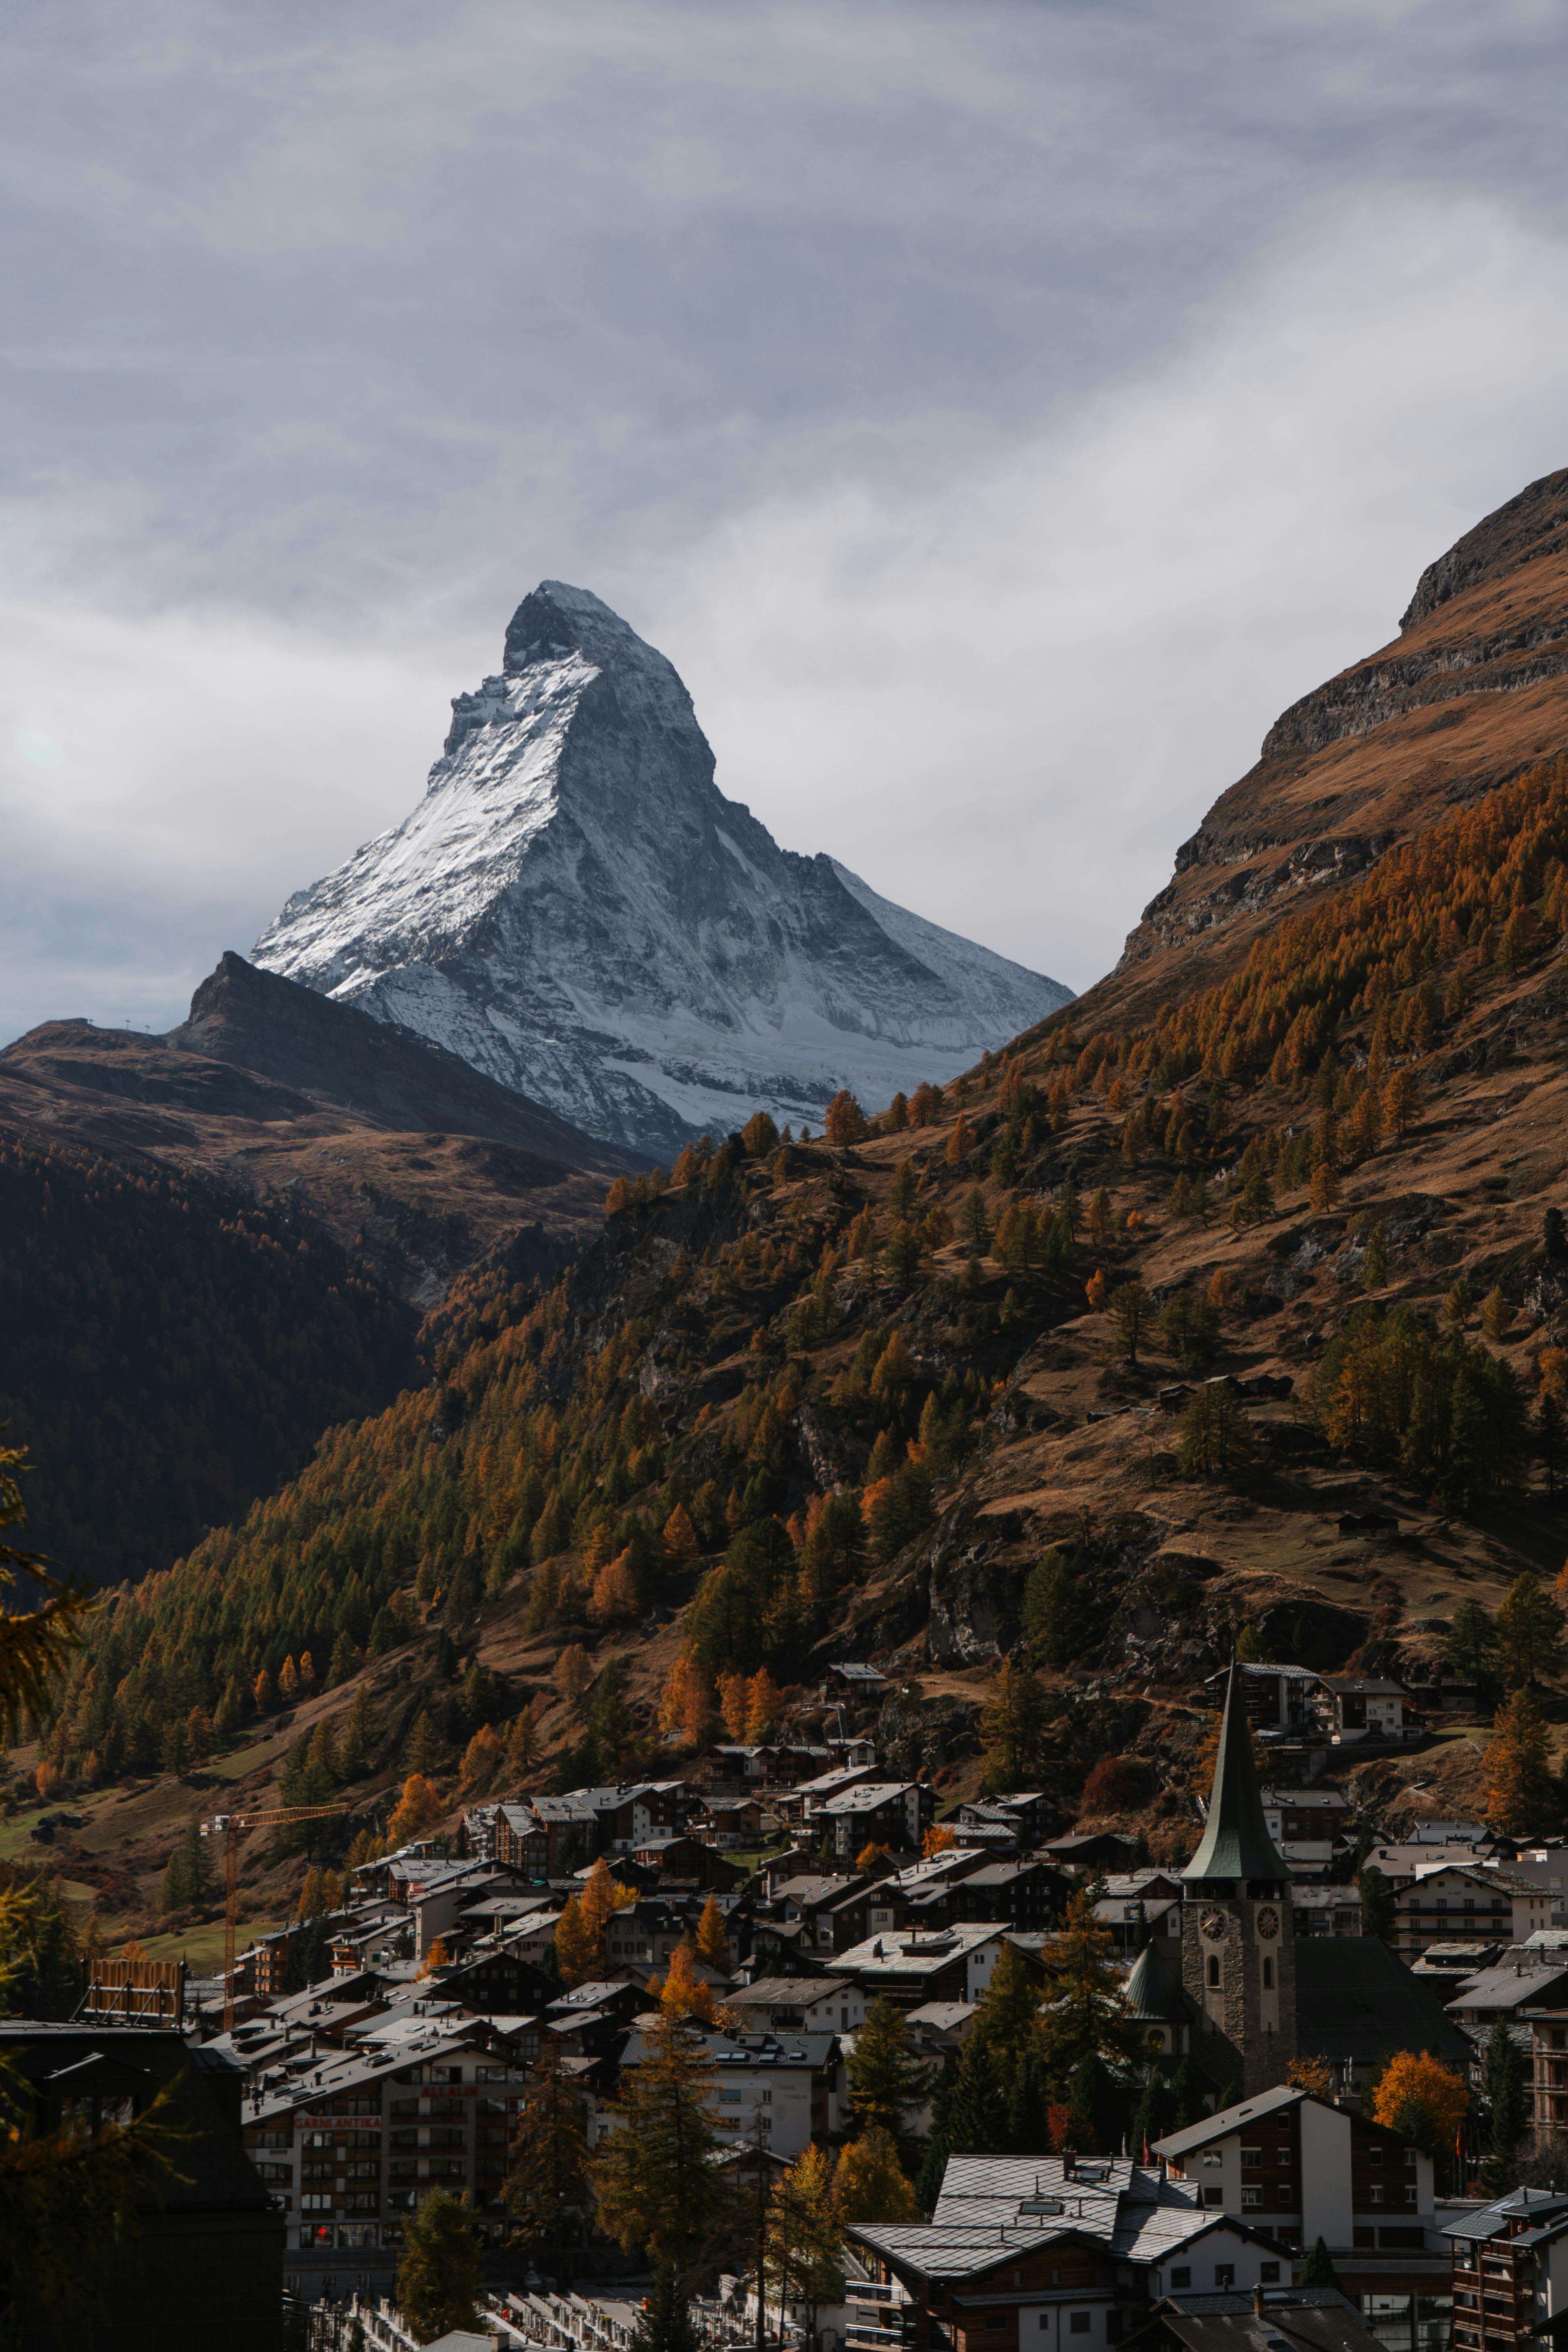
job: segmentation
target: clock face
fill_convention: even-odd
[[[1226,1930],[1226,1917],[1225,1913],[1217,1909],[1209,1909],[1204,1913],[1201,1923],[1204,1934],[1212,1939],[1222,1939]]]
[[[1258,1935],[1269,1939],[1278,1935],[1279,1928],[1279,1915],[1274,1907],[1266,1906],[1260,1908],[1256,1915],[1256,1925]]]

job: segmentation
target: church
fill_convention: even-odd
[[[1464,2070],[1470,2048],[1426,1982],[1414,1976],[1381,1939],[1298,1934],[1288,1867],[1267,1826],[1237,1661],[1226,1677],[1223,1718],[1207,1820],[1200,1843],[1184,1870],[1180,1974],[1186,2033],[1168,2017],[1171,2053],[1189,2055],[1226,2104],[1280,2085],[1299,2053],[1326,2059],[1347,2093],[1358,2092],[1374,2064],[1394,2049],[1425,2050]],[[1139,1996],[1154,2010],[1152,1974]],[[1170,2012],[1172,1984],[1160,2005]]]

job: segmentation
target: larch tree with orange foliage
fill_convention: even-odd
[[[1290,2087],[1305,2091],[1314,2096],[1326,2101],[1332,2101],[1337,2088],[1333,2070],[1328,2060],[1320,2055],[1293,2058],[1287,2066],[1287,2082]]]
[[[842,1087],[830,1100],[826,1110],[824,1131],[827,1141],[836,1148],[846,1148],[862,1140],[866,1131],[865,1115],[854,1093]]]
[[[714,1725],[714,1698],[707,1674],[697,1661],[683,1655],[671,1665],[661,1696],[658,1718],[660,1730],[685,1747],[694,1748],[703,1745],[710,1738]]]
[[[1542,1831],[1551,1820],[1556,1801],[1550,1736],[1543,1710],[1533,1689],[1527,1684],[1496,1711],[1492,1738],[1482,1759],[1488,1788],[1488,1818],[1493,1826],[1508,1831]]]
[[[592,1948],[594,1978],[598,1979],[606,1975],[608,1965],[608,1927],[616,1913],[633,1905],[637,1899],[636,1891],[615,1879],[603,1854],[593,1864],[580,1899],[583,1925]]]
[[[1434,2158],[1445,2156],[1452,2149],[1469,2107],[1469,2089],[1462,2076],[1426,2052],[1397,2051],[1377,2083],[1372,2111],[1373,2121],[1395,2131]]]
[[[922,1853],[929,1859],[956,1847],[956,1837],[953,1829],[948,1823],[935,1823],[925,1831],[922,1841]]]
[[[701,2025],[711,2026],[715,2021],[716,2004],[713,1990],[698,1972],[690,1948],[683,1943],[677,1945],[671,1954],[668,1969],[662,1981],[656,1976],[649,1979],[647,1991],[658,2000],[661,2011],[668,2016],[691,2019]]]
[[[556,1924],[553,1939],[556,1960],[562,1979],[569,1989],[595,1979],[595,1941],[584,1918],[581,1900],[574,1895],[568,1897]]]
[[[431,1781],[421,1773],[414,1772],[405,1781],[400,1800],[388,1825],[388,1839],[394,1848],[422,1837],[441,1816],[445,1809],[439,1793]]]
[[[746,1686],[746,1705],[744,1737],[748,1742],[762,1743],[773,1738],[777,1730],[784,1706],[784,1695],[764,1667],[761,1667],[750,1679]]]
[[[664,1558],[671,1569],[678,1571],[689,1566],[700,1556],[700,1547],[696,1530],[684,1503],[678,1502],[666,1522],[662,1532],[661,1542]]]
[[[704,1965],[721,1973],[728,1973],[731,1964],[729,1937],[723,1915],[713,1894],[709,1894],[699,1919],[695,1940],[696,1953]]]
[[[745,1738],[748,1699],[745,1677],[736,1671],[731,1670],[720,1674],[717,1685],[718,1705],[724,1728],[731,1740],[738,1742]]]

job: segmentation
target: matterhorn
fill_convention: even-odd
[[[848,1086],[870,1110],[927,1078],[940,1082],[1070,1000],[1069,990],[889,903],[830,856],[784,851],[750,811],[716,789],[713,755],[674,667],[591,593],[548,580],[522,601],[506,634],[502,671],[454,701],[451,730],[416,810],[286,905],[255,948],[257,964],[427,1039],[608,1142],[637,1152],[665,1155],[698,1130],[730,1131],[763,1108],[780,1123],[816,1124],[835,1090]]]

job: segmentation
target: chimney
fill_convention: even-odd
[[[1260,2317],[1264,2315],[1265,2305],[1263,2286],[1260,2283],[1255,2285],[1253,2295],[1253,2308],[1255,2315]]]

